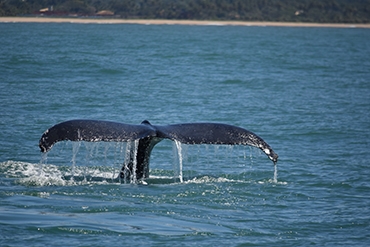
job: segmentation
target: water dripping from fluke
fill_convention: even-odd
[[[181,142],[180,142],[176,140],[175,141],[175,142],[177,150],[179,167],[178,172],[178,177],[180,181],[180,183],[183,183],[183,159],[182,150],[182,146]]]
[[[278,172],[277,168],[277,164],[275,161],[274,166],[274,175],[273,182],[275,183],[279,182],[277,180]]]
[[[133,161],[132,172],[132,176],[130,180],[130,183],[136,184],[137,182],[137,173],[136,175],[137,167],[137,159],[134,158]],[[133,157],[137,157],[138,152],[138,148],[139,140],[135,140],[134,142],[133,153]]]
[[[39,175],[40,177],[43,176],[44,173],[43,168],[44,170],[44,166],[47,162],[47,153],[43,153],[42,152],[40,161],[39,166]]]
[[[120,176],[119,176],[121,183],[127,184],[128,183],[134,184],[138,183],[137,174],[137,165],[138,167],[137,160],[139,143],[139,139],[133,141],[127,142],[125,153],[125,157],[123,166],[121,170]]]
[[[152,125],[149,121],[145,120],[139,125],[120,123],[110,121],[90,120],[78,120],[71,120],[57,124],[44,132],[39,142],[39,146],[42,152],[46,153],[52,148],[55,143],[68,140],[73,141],[72,174],[73,179],[76,167],[76,154],[80,146],[80,141],[95,142],[126,142],[127,144],[125,163],[121,167],[120,175],[116,178],[125,183],[137,183],[145,179],[149,178],[149,163],[151,152],[155,145],[164,139],[168,139],[174,141],[177,149],[179,167],[177,176],[181,183],[183,182],[183,150],[182,144],[193,145],[202,144],[225,145],[239,145],[256,147],[262,150],[267,156],[272,161],[276,164],[278,156],[268,144],[261,138],[252,132],[237,126],[219,123],[187,123],[164,125]],[[277,181],[277,169],[275,164],[275,169],[274,180]]]
[[[191,175],[192,169],[184,171],[184,163],[187,159],[188,145],[184,145],[178,141],[174,141],[172,146],[173,154],[173,169],[154,172],[154,174],[146,178],[138,178],[137,168],[138,169],[137,157],[139,154],[139,146],[140,140],[137,139],[117,146],[117,142],[109,146],[114,148],[114,161],[110,169],[104,169],[105,165],[92,166],[88,163],[91,162],[90,158],[96,158],[90,155],[99,155],[99,151],[94,151],[94,154],[91,154],[91,149],[97,150],[98,142],[86,147],[85,142],[70,142],[72,151],[70,149],[71,159],[71,166],[67,167],[60,167],[59,174],[45,174],[45,169],[47,169],[48,153],[42,153],[39,166],[37,170],[39,179],[45,179],[45,177],[58,176],[63,180],[65,184],[74,185],[93,183],[106,183],[136,184],[140,185],[157,184],[186,183],[202,176],[201,173],[194,177]],[[273,177],[269,179],[269,183],[278,184],[278,172],[277,164],[274,162],[274,170]],[[219,154],[220,146],[215,146],[215,152],[217,156],[222,155],[222,160],[234,158],[233,154],[230,156],[229,148],[234,146],[226,147],[228,152],[229,156]],[[254,164],[253,154],[248,152],[242,154],[244,161],[249,161]],[[105,145],[103,147],[103,153],[106,161],[110,149]],[[222,181],[224,175],[217,174],[213,174],[213,179],[218,178]],[[126,176],[120,177],[120,168],[124,170]],[[202,153],[205,157],[214,158],[210,153]],[[85,157],[84,152],[87,152],[85,160],[81,160],[79,156]],[[241,182],[248,178],[243,175],[243,179],[235,180]],[[190,168],[194,161],[190,157]],[[212,174],[207,174],[206,176],[212,176]],[[207,146],[200,146],[206,148]]]
[[[71,159],[72,166],[71,177],[71,181],[75,180],[74,179],[75,172],[76,168],[76,157],[81,145],[81,142],[72,142],[72,161]]]

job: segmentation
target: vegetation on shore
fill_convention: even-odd
[[[112,18],[139,19],[156,19],[221,20],[260,21],[307,22],[330,23],[370,23],[370,0],[269,0],[0,0],[0,16],[40,15],[57,16],[94,16],[98,15],[99,11],[106,10],[103,15],[107,16],[111,15]]]

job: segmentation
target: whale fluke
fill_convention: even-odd
[[[119,123],[109,121],[91,120],[71,120],[57,124],[44,132],[40,140],[39,145],[41,152],[48,152],[56,142],[66,140],[96,142],[100,141],[125,142],[139,140],[136,155],[132,151],[129,162],[122,167],[120,177],[124,178],[133,173],[133,165],[136,160],[136,178],[139,179],[149,177],[149,161],[151,152],[154,146],[163,139],[168,139],[186,144],[214,144],[237,145],[247,145],[260,148],[276,165],[278,156],[268,144],[261,138],[255,134],[245,129],[231,125],[216,123],[190,123],[167,125],[163,126],[151,125],[149,121],[145,120],[139,125],[135,125]]]

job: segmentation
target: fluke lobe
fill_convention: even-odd
[[[110,142],[126,142],[138,140],[138,146],[131,149],[129,161],[124,164],[120,173],[121,178],[129,178],[131,175],[136,174],[136,179],[149,178],[149,163],[151,152],[154,146],[164,138],[180,142],[184,144],[215,144],[238,145],[247,145],[260,148],[276,165],[278,156],[268,144],[261,138],[255,134],[245,129],[235,126],[218,123],[189,123],[168,125],[162,126],[152,125],[149,121],[145,120],[139,125],[133,125],[108,121],[92,120],[69,120],[55,125],[44,132],[39,142],[39,146],[42,152],[48,152],[56,142],[65,140],[95,142],[103,141]],[[136,169],[135,173],[133,171],[136,162]]]

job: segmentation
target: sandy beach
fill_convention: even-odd
[[[45,17],[0,17],[0,23],[15,23],[19,22],[28,23],[79,23],[86,24],[90,23],[103,24],[132,24],[155,25],[211,25],[220,26],[224,25],[237,26],[270,26],[293,27],[321,27],[344,28],[370,28],[370,24],[358,24],[330,23],[312,23],[278,22],[257,22],[235,21],[217,21],[195,20],[179,20],[139,19],[114,19],[92,18],[67,18]]]

